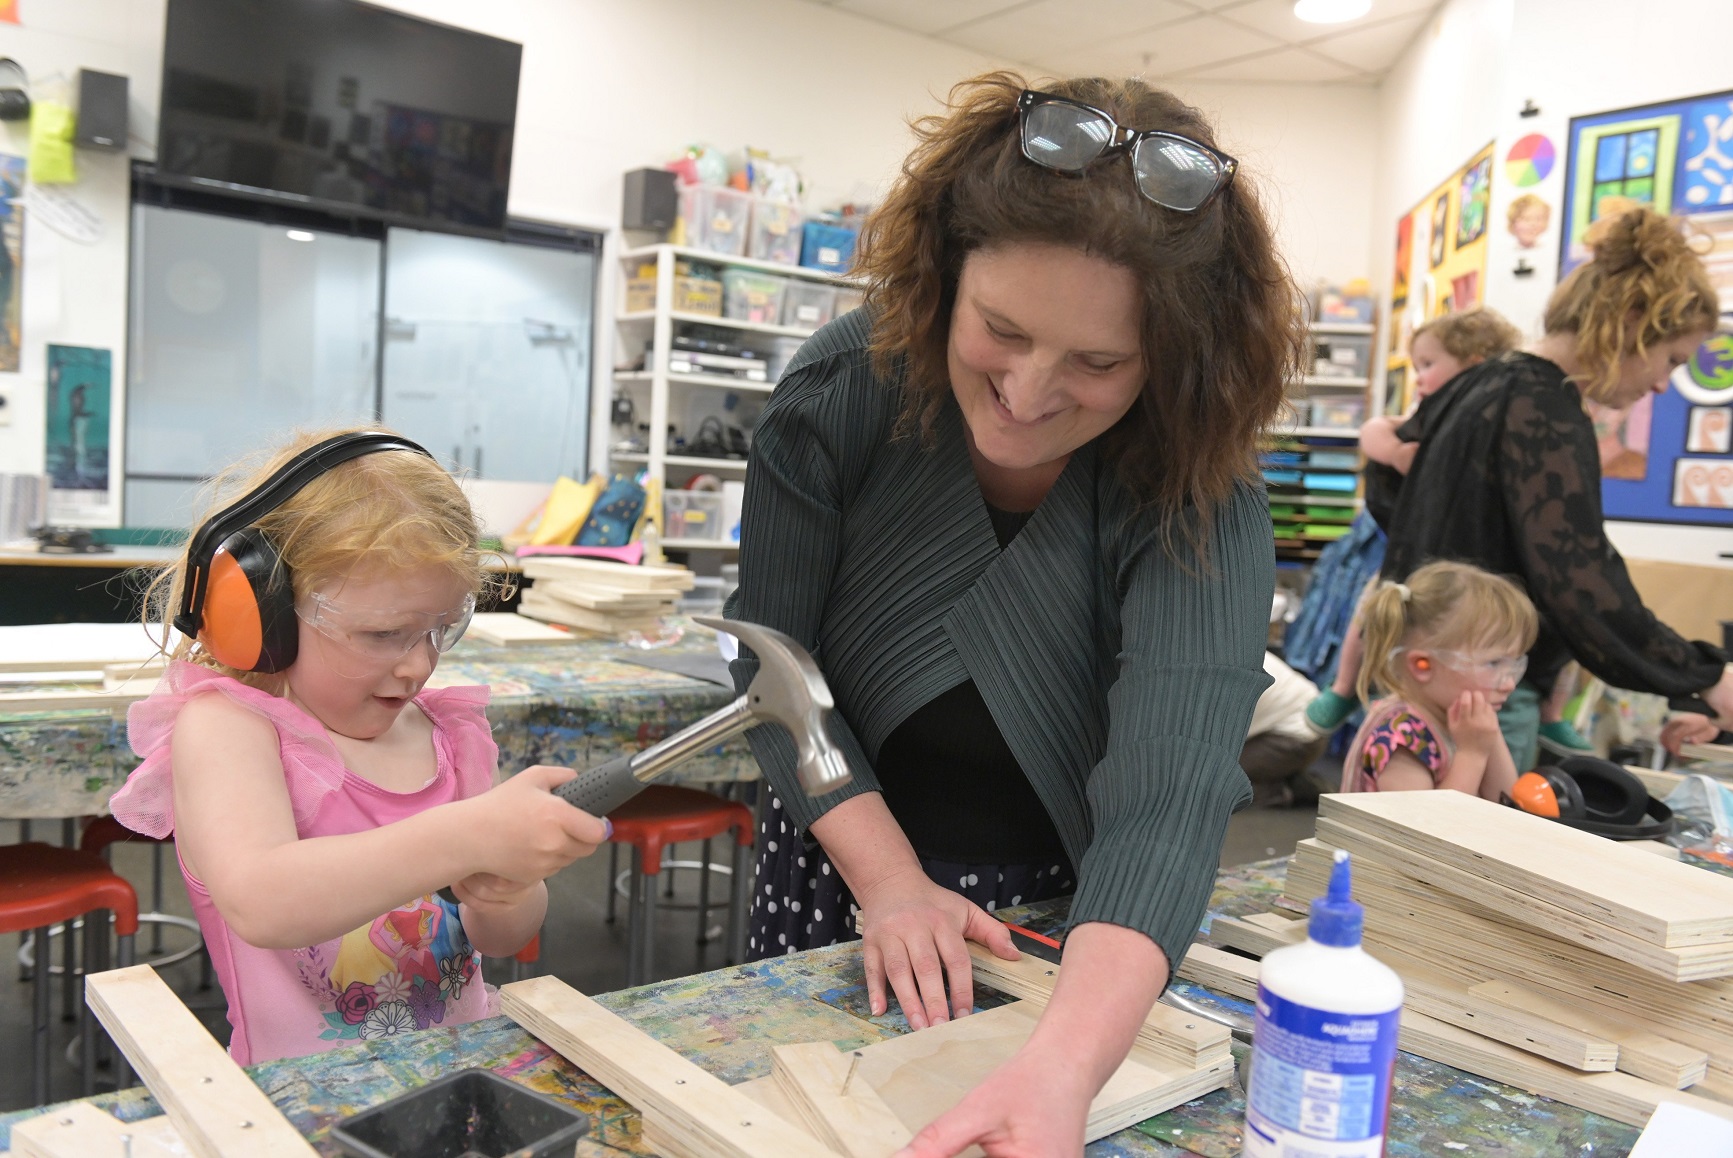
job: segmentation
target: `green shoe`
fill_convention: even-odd
[[[1568,722],[1558,721],[1540,724],[1538,740],[1541,749],[1554,755],[1567,757],[1573,755],[1594,754],[1593,745]]]
[[[1319,737],[1329,736],[1336,731],[1359,706],[1358,697],[1344,697],[1327,688],[1308,704],[1304,712],[1304,719],[1307,726]]]

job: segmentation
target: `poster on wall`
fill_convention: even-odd
[[[111,402],[111,354],[110,350],[50,344],[47,348],[47,381],[45,413],[45,465],[52,482],[50,515],[82,513],[107,504],[110,478],[109,441]]]
[[[1733,525],[1733,456],[1728,449],[1733,415],[1733,90],[1578,117],[1571,121],[1566,153],[1559,269],[1561,279],[1592,256],[1584,238],[1594,223],[1640,205],[1685,217],[1721,299],[1722,328],[1675,372],[1665,393],[1649,394],[1625,412],[1587,403],[1599,437],[1603,472],[1603,503],[1607,517],[1634,520]]]
[[[1416,326],[1447,312],[1472,308],[1484,302],[1490,210],[1494,164],[1494,147],[1490,142],[1398,220],[1389,353],[1386,366],[1387,408],[1394,412],[1406,411],[1412,403],[1408,356],[1409,337]]]
[[[0,372],[18,373],[21,364],[23,265],[23,220],[25,161],[22,157],[0,155]]]

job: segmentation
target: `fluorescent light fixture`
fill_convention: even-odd
[[[316,238],[315,233],[305,230],[295,229],[291,229],[286,232],[288,239],[299,242],[313,242]]]
[[[1370,11],[1372,0],[1295,0],[1294,13],[1299,20],[1311,23],[1324,24],[1342,23],[1362,17]]]

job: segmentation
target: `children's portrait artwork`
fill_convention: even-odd
[[[1676,461],[1673,494],[1673,506],[1693,508],[1733,509],[1733,463],[1723,459],[1704,459],[1682,458]]]
[[[1433,206],[1431,236],[1429,255],[1430,265],[1435,268],[1443,263],[1447,253],[1447,232],[1450,196],[1448,189],[1438,195]]]
[[[56,491],[109,491],[109,450],[111,358],[110,350],[50,344],[48,350],[46,409],[46,465]]]
[[[1507,210],[1507,229],[1522,249],[1533,249],[1545,234],[1551,222],[1552,212],[1551,206],[1536,194],[1526,193],[1513,200]]]
[[[1733,449],[1733,407],[1693,407],[1690,412],[1685,450],[1689,453],[1728,454]]]

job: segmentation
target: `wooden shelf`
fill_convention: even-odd
[[[668,315],[672,321],[685,324],[700,324],[780,336],[808,338],[816,331],[808,329],[742,321],[725,317],[677,312],[672,312]],[[617,314],[616,321],[630,324],[653,322],[657,315],[655,310]]]
[[[718,253],[697,248],[660,243],[627,250],[619,254],[621,262],[653,260],[664,248],[676,257],[710,264],[740,267],[783,276],[793,277],[846,287],[854,287],[860,284],[856,279],[822,270]]]
[[[673,455],[669,455],[664,458],[665,465],[710,470],[729,470],[744,471],[748,464],[746,459],[726,459]]]
[[[1359,435],[1358,428],[1343,427],[1299,426],[1291,429],[1273,428],[1266,432],[1267,436],[1272,438],[1287,437],[1327,437],[1357,440]]]
[[[749,392],[770,393],[774,388],[774,383],[757,382],[717,375],[670,373],[665,376],[669,382]],[[638,382],[649,383],[654,376],[648,371],[615,371],[614,377],[617,382]]]
[[[1370,323],[1318,323],[1309,325],[1309,331],[1316,334],[1353,335],[1372,335],[1375,331],[1375,326]]]
[[[739,543],[714,540],[671,538],[660,541],[661,548],[665,551],[700,550],[738,550]]]
[[[1371,384],[1369,379],[1357,378],[1343,378],[1313,375],[1304,377],[1301,384],[1310,388],[1316,387],[1350,389],[1360,391],[1366,390]]]

